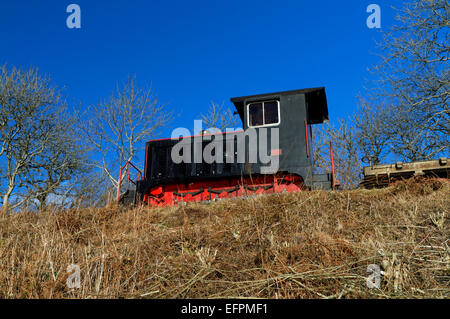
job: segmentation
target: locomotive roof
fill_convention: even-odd
[[[308,104],[308,120],[310,124],[316,124],[323,123],[328,121],[328,112],[326,96],[325,91],[325,87],[318,87],[314,88],[309,88],[294,90],[285,91],[238,97],[231,98],[230,101],[233,102],[242,120],[243,120],[244,116],[244,102],[263,100],[269,98],[279,98],[280,96],[293,95],[303,95],[307,98]]]
[[[326,88],[324,87],[318,87],[314,88],[310,88],[294,90],[285,91],[270,93],[261,94],[238,97],[235,97],[230,99],[233,103],[237,102],[241,102],[248,99],[259,98],[263,98],[272,96],[277,95],[293,95],[304,94],[318,91],[323,90]]]

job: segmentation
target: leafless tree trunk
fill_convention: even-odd
[[[115,92],[105,101],[91,107],[88,116],[89,120],[81,125],[87,143],[92,146],[94,159],[90,164],[100,169],[115,189],[119,184],[118,175],[120,167],[128,161],[136,160],[139,151],[143,150],[147,141],[152,137],[158,135],[158,130],[165,126],[172,118],[172,113],[168,111],[166,105],[160,103],[150,87],[138,87],[135,77],[129,77],[126,82],[116,88]]]

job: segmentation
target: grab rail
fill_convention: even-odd
[[[122,174],[125,167],[127,167],[127,185],[126,190],[125,192],[129,190],[129,186],[130,180],[135,186],[137,181],[133,181],[130,177],[130,167],[132,167],[137,171],[139,178],[139,180],[143,180],[143,176],[140,170],[134,165],[129,161],[127,161],[122,167],[120,170],[120,173],[118,183],[117,197],[117,201],[120,201],[121,190],[122,182]]]

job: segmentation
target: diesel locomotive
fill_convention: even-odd
[[[145,152],[145,165],[143,173],[131,163],[126,163],[121,170],[119,180],[124,181],[126,189],[119,187],[117,196],[119,201],[130,203],[143,203],[153,206],[168,206],[186,202],[209,201],[225,198],[298,191],[312,189],[333,189],[336,185],[333,167],[330,174],[314,174],[312,135],[312,125],[318,125],[328,121],[328,111],[325,87],[312,88],[231,98],[242,123],[243,131],[221,132],[210,130],[189,136],[183,135],[164,139],[152,140],[146,143]],[[139,178],[134,181],[130,176],[130,169],[136,169]],[[205,153],[210,155],[210,159],[204,157]],[[330,166],[332,166],[332,149]],[[272,160],[268,165],[267,159]]]

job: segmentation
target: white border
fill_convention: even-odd
[[[277,126],[279,125],[281,121],[280,112],[280,102],[277,100],[268,100],[266,101],[259,101],[251,102],[247,103],[247,126],[253,128],[266,127]],[[276,123],[259,125],[255,126],[251,126],[249,122],[249,106],[253,104],[257,104],[260,103],[262,104],[263,122],[264,124],[265,120],[264,109],[264,104],[271,102],[277,102],[278,112],[278,122]]]

